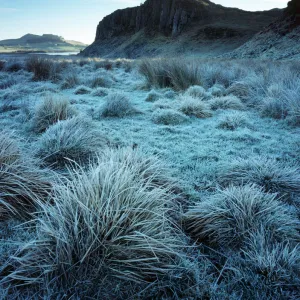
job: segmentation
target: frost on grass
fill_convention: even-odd
[[[153,106],[153,110],[160,109],[170,109],[176,105],[175,103],[170,101],[169,99],[165,98],[161,98],[155,102]]]
[[[299,292],[299,226],[299,179],[297,129],[264,119],[257,119],[257,113],[267,109],[265,99],[276,99],[275,114],[279,111],[279,118],[299,125],[299,64],[293,62],[202,60],[190,58],[175,66],[174,60],[150,60],[147,90],[135,89],[143,79],[136,71],[126,75],[123,68],[116,70],[118,62],[110,61],[114,70],[95,69],[96,59],[85,59],[79,62],[83,67],[68,62],[74,69],[58,74],[59,83],[31,82],[32,74],[22,70],[12,73],[0,72],[0,96],[4,112],[0,117],[1,126],[7,126],[23,132],[19,122],[23,108],[26,113],[23,122],[32,122],[32,93],[43,93],[47,90],[57,91],[68,75],[76,74],[82,83],[90,88],[93,79],[100,77],[116,78],[114,91],[125,91],[131,101],[144,111],[145,115],[135,118],[105,119],[86,126],[86,116],[79,122],[61,120],[49,127],[34,144],[45,164],[54,167],[60,180],[53,184],[52,194],[33,178],[44,178],[44,174],[37,166],[42,164],[26,157],[22,151],[11,143],[2,148],[6,154],[0,164],[0,194],[2,214],[13,219],[26,211],[35,212],[35,203],[48,199],[32,216],[35,220],[23,226],[32,225],[32,236],[12,240],[6,228],[0,227],[2,241],[8,241],[0,246],[0,262],[3,276],[0,280],[0,298],[10,299],[43,297],[47,299],[60,299],[65,297],[103,299],[221,299],[225,298],[266,299],[296,299]],[[209,105],[213,94],[221,96],[221,92],[230,97],[237,96],[250,111],[246,116],[250,124],[257,122],[256,131],[241,123],[241,111],[216,111],[213,118],[202,120],[188,117],[179,111],[180,99],[174,99],[179,93]],[[163,159],[171,163],[172,170],[187,191],[190,208],[180,199],[170,183],[167,171],[153,161],[151,152],[159,153]],[[107,150],[109,142],[101,133],[101,127],[116,140],[123,140],[147,151],[144,157],[129,149]],[[90,95],[80,96],[80,108],[92,112],[94,102],[107,100],[89,96],[104,97],[113,91],[100,87],[92,90]],[[172,241],[177,245],[182,241],[177,234],[178,226],[191,234],[184,242],[188,255],[176,259],[177,247],[173,248]],[[157,123],[188,122],[186,126],[169,127],[150,125],[151,112],[156,109]],[[152,104],[144,101],[151,85],[162,89],[155,89],[162,97]],[[214,129],[225,116],[222,127],[228,129],[247,127],[236,132],[226,132]],[[187,115],[202,113],[202,107],[187,105]],[[254,153],[274,153],[277,159],[250,156]],[[189,144],[185,144],[186,136],[190,134]],[[59,91],[67,95],[74,91]],[[31,140],[39,138],[30,134]],[[9,174],[9,180],[2,179]],[[240,156],[248,159],[235,159]]]
[[[266,117],[270,117],[276,119],[287,119],[289,124],[295,126],[299,126],[300,122],[300,88],[299,86],[300,82],[300,78],[297,79],[297,76],[294,76],[293,79],[289,78],[286,79],[287,83],[284,84],[279,81],[278,83],[274,83],[268,87],[265,93],[260,106],[262,116]]]
[[[290,96],[292,97],[288,99],[286,98],[272,98],[270,97],[263,99],[261,107],[260,106],[261,112],[262,117],[268,117],[276,119],[286,119],[289,124],[296,127],[300,125],[300,96],[295,94]]]
[[[171,89],[167,89],[169,90],[166,90],[163,94],[164,97],[170,99],[174,99],[177,95],[177,93]]]
[[[119,93],[112,93],[112,94],[107,95],[105,104],[101,107],[99,111],[99,115],[103,117],[123,117],[137,113],[137,111],[131,103],[129,99],[126,95]]]
[[[29,213],[33,212],[38,202],[46,198],[49,192],[50,185],[46,179],[46,173],[38,168],[37,164],[31,157],[23,155],[19,144],[9,132],[0,131],[0,216],[3,219],[9,216],[22,217],[28,217]]]
[[[75,74],[70,74],[66,76],[63,81],[61,85],[61,89],[69,89],[74,88],[80,84],[80,81],[77,75]]]
[[[299,272],[300,263],[299,244],[292,243],[288,241],[278,243],[274,243],[271,231],[267,232],[260,230],[258,232],[249,234],[251,235],[247,239],[247,244],[242,250],[240,254],[231,256],[227,262],[227,266],[232,269],[239,270],[233,277],[228,276],[227,281],[233,283],[233,288],[243,294],[246,299],[283,299],[294,298],[290,295],[298,295],[300,291],[299,286],[300,281]]]
[[[109,77],[105,76],[97,76],[92,79],[90,83],[91,88],[96,88],[100,87],[109,88],[113,85],[113,80]]]
[[[74,116],[77,115],[77,111],[73,108],[68,100],[64,98],[59,97],[47,96],[41,103],[37,104],[32,121],[32,127],[35,132],[39,133],[43,132],[50,126],[61,120],[65,120]]]
[[[212,110],[223,109],[244,110],[245,108],[240,99],[235,96],[227,96],[223,97],[220,97],[212,99],[209,103]]]
[[[267,192],[278,193],[282,196],[290,196],[294,193],[300,194],[300,175],[299,168],[294,166],[290,166],[271,158],[269,158],[262,156],[255,156],[247,159],[237,158],[228,165],[224,165],[220,173],[219,180],[221,184],[226,185],[232,184],[239,185],[245,183],[251,183],[259,185]]]
[[[154,90],[151,90],[148,94],[145,100],[147,102],[154,102],[158,100],[163,96]]]
[[[186,94],[192,97],[197,98],[203,99],[208,98],[208,94],[209,95],[206,91],[202,86],[199,86],[195,85],[190,87],[186,90]]]
[[[269,289],[269,293],[274,295],[279,294],[289,289],[291,285],[294,287],[296,293],[299,292],[299,282],[300,284],[299,269],[300,265],[299,244],[295,246],[295,245],[287,243],[272,244],[267,234],[263,235],[259,233],[254,235],[250,238],[248,243],[249,245],[245,251],[245,256],[248,263],[248,270],[243,270],[249,274],[249,269],[259,278],[260,277],[265,285]],[[257,276],[262,274],[264,276]]]
[[[17,269],[5,278],[11,280],[19,279],[21,274],[24,283],[31,284],[42,282],[48,282],[48,287],[59,285],[60,290],[74,294],[78,291],[84,296],[93,296],[104,289],[110,281],[118,282],[121,289],[130,286],[131,282],[145,283],[148,287],[159,284],[164,277],[177,268],[175,261],[182,246],[182,240],[178,231],[167,217],[167,211],[172,204],[167,185],[163,186],[153,186],[153,178],[151,174],[147,175],[147,169],[153,169],[156,175],[161,172],[157,167],[149,165],[148,158],[138,161],[130,158],[137,155],[130,150],[116,153],[109,150],[86,168],[73,173],[65,183],[56,185],[53,192],[52,203],[42,205],[42,214],[36,217],[38,232],[35,240],[28,244],[17,259]],[[85,278],[85,285],[78,284]],[[99,285],[94,283],[103,283]]]
[[[223,85],[217,84],[215,84],[215,85],[208,89],[208,94],[209,92],[212,96],[217,97],[222,97],[224,95],[226,91]]]
[[[44,163],[53,168],[61,169],[72,163],[85,163],[94,155],[108,145],[108,139],[100,132],[95,128],[93,123],[85,116],[78,116],[67,120],[58,122],[47,129],[40,138],[37,143],[36,156],[42,159]]]
[[[92,96],[97,97],[104,97],[108,95],[109,91],[109,89],[105,88],[101,88],[101,87],[96,89],[92,92]]]
[[[94,63],[94,67],[96,70],[99,69],[104,68],[102,69],[108,70],[112,70],[113,68],[113,62],[108,60],[96,60]],[[121,65],[121,62],[120,63]]]
[[[249,126],[248,120],[247,120],[246,116],[240,113],[241,112],[236,112],[234,111],[222,117],[217,126],[217,128],[220,128],[226,130],[236,130],[236,129],[245,127]]]
[[[152,120],[155,124],[172,125],[179,125],[185,123],[189,121],[189,118],[185,115],[184,114],[172,109],[157,109],[152,115]]]
[[[82,85],[78,87],[77,87],[74,92],[74,94],[79,95],[90,94],[92,91],[89,87]]]
[[[226,94],[229,95],[233,95],[243,100],[249,99],[248,98],[250,94],[250,87],[246,82],[240,81],[241,82],[236,82],[229,86],[226,90]]]
[[[60,80],[61,78],[61,73],[66,66],[65,64],[49,59],[44,58],[37,56],[31,56],[30,58],[26,60],[26,70],[33,73],[33,80],[38,81],[43,81],[50,80],[56,82]]]
[[[220,191],[216,194],[190,208],[184,216],[185,229],[199,242],[207,242],[212,245],[217,245],[223,247],[239,248],[244,245],[250,234],[262,229],[267,232],[272,231],[274,241],[297,240],[299,237],[299,224],[296,215],[292,214],[288,206],[274,199],[277,195],[264,193],[262,189],[252,185],[236,186],[232,186]]]
[[[6,61],[4,60],[0,60],[0,71],[3,71],[5,68]]]
[[[24,63],[22,61],[18,60],[10,60],[6,62],[5,67],[5,71],[14,73],[17,72],[22,71],[20,70],[24,69]]]
[[[184,97],[180,98],[180,102],[181,102],[179,110],[183,113],[188,116],[194,116],[198,118],[207,118],[212,116],[212,114],[207,104],[199,99],[196,99],[192,97]]]
[[[279,99],[271,98],[265,98],[262,104],[261,111],[261,115],[264,117],[270,117],[276,119],[284,119],[287,117],[288,113],[288,108],[287,104],[283,101]]]
[[[1,78],[0,83],[0,90],[4,90],[17,84],[18,82],[14,76],[12,75],[7,75],[3,78]]]
[[[139,69],[140,73],[144,76],[148,84],[151,86],[162,88],[169,87],[173,88],[176,90],[185,90],[194,85],[201,85],[201,79],[199,71],[199,65],[191,60],[183,60],[183,61],[163,59],[158,59],[152,60],[148,59],[144,59],[139,65]]]

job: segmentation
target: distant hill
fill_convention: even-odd
[[[282,10],[278,9],[260,12],[249,12],[238,9],[224,7],[207,0],[148,0],[143,4],[136,7],[118,10],[104,18],[98,25],[94,43],[85,49],[82,54],[88,56],[127,57],[158,56],[156,55],[174,56],[180,54],[196,53],[200,55],[213,56],[224,54],[232,51],[251,39],[255,34],[274,21],[282,14]]]
[[[30,52],[34,51],[34,52],[38,51],[45,52],[74,52],[79,51],[83,49],[87,46],[83,43],[76,41],[72,41],[66,40],[60,36],[49,34],[37,35],[31,34],[27,34],[17,39],[9,39],[0,41],[0,52]]]

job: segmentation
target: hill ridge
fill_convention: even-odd
[[[103,18],[98,24],[94,43],[88,47],[83,51],[83,55],[90,56],[114,56],[137,57],[145,55],[150,56],[164,53],[164,44],[175,43],[174,53],[180,52],[180,47],[185,47],[188,43],[192,51],[198,47],[202,46],[207,47],[214,43],[217,51],[222,52],[221,46],[224,46],[224,51],[231,51],[241,45],[270,23],[274,21],[282,14],[282,10],[274,10],[258,12],[249,12],[234,8],[227,8],[207,0],[148,0],[143,4],[136,7],[117,10],[111,14]],[[202,45],[207,39],[210,42]],[[220,42],[221,38],[224,45]],[[170,46],[167,50],[171,50]]]

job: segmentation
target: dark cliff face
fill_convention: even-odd
[[[182,0],[148,0],[142,6],[122,10],[118,10],[103,19],[97,27],[96,40],[105,39],[128,33],[135,33],[144,28],[148,35],[159,32],[167,35],[175,36],[181,32],[183,28],[197,18],[204,20],[209,17],[209,10],[205,7],[212,4],[208,1]]]
[[[288,2],[287,8],[284,10],[282,15],[272,23],[259,33],[260,34],[264,34],[269,32],[273,32],[283,36],[291,32],[296,28],[300,27],[300,0],[293,0]]]
[[[288,2],[287,12],[291,14],[298,15],[299,18],[300,10],[300,1],[298,0],[293,0]]]
[[[290,15],[294,18],[294,22],[296,26],[300,25],[300,1],[298,0],[293,0],[288,2],[288,6],[285,13]]]
[[[237,9],[229,8],[214,4],[208,0],[147,0],[145,3],[137,7],[118,10],[104,18],[98,25],[95,40],[93,44],[85,49],[82,54],[89,56],[115,56],[136,57],[146,55],[160,55],[163,51],[166,45],[170,48],[171,43],[175,46],[174,51],[176,52],[180,51],[188,45],[192,51],[200,48],[204,50],[202,43],[208,41],[212,43],[218,42],[220,44],[212,48],[216,49],[224,46],[227,49],[239,46],[276,19],[282,12],[279,10],[274,10],[262,12],[248,12]]]

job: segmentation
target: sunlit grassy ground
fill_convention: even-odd
[[[0,148],[0,206],[6,219],[1,222],[1,262],[2,296],[10,298],[40,296],[59,298],[63,295],[104,299],[149,297],[172,299],[218,298],[243,299],[296,299],[299,295],[299,226],[300,82],[298,62],[247,61],[173,60],[131,61],[123,60],[109,61],[76,59],[43,63],[5,62],[0,73],[0,126],[2,135],[12,134],[11,139],[19,141],[18,161],[12,163],[23,166],[28,159],[42,190],[28,187],[27,180],[12,184],[12,188],[6,189],[10,183],[3,170],[9,164],[9,173],[14,175],[11,160],[1,160],[1,143]],[[19,228],[21,221],[34,220]],[[28,171],[24,169],[19,177],[26,177]],[[3,153],[9,152],[4,144]],[[40,214],[31,215],[36,209]]]

